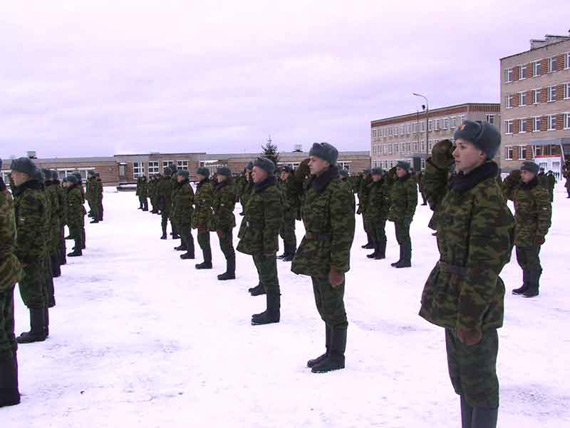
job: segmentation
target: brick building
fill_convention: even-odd
[[[502,139],[501,164],[505,172],[519,167],[523,160],[534,160],[547,170],[552,170],[559,179],[564,158],[570,156],[570,37],[548,35],[542,40],[530,40],[530,50],[510,56],[501,59],[501,91]]]
[[[426,117],[426,112],[419,112],[371,121],[371,158],[373,167],[381,167],[385,169],[390,169],[400,160],[409,161],[416,170],[425,166],[425,160],[429,155],[434,144],[443,139],[452,139],[456,128],[465,120],[478,120],[490,122],[500,127],[500,104],[490,103],[468,103],[429,110]],[[428,146],[426,150],[426,118],[427,122]]]

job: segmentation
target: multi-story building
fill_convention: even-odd
[[[445,139],[452,139],[456,128],[465,120],[482,120],[500,127],[500,105],[493,103],[468,103],[458,105],[434,109],[427,112],[419,112],[371,121],[371,158],[373,167],[391,168],[400,160],[409,161],[416,170],[423,169],[425,165],[425,160],[429,155],[434,144]],[[426,149],[426,131],[428,144]]]
[[[552,170],[556,176],[560,176],[565,157],[570,156],[570,37],[548,35],[542,40],[530,40],[530,50],[510,56],[501,59],[501,114],[503,119],[501,162],[504,171],[519,168],[523,160],[533,160],[547,170]]]

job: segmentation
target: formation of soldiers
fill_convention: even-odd
[[[102,187],[100,178],[96,172],[90,170],[86,193],[84,192],[81,173],[76,172],[64,178],[61,184],[57,171],[38,168],[31,159],[24,157],[11,161],[10,193],[6,184],[0,177],[0,407],[18,404],[20,400],[18,380],[17,345],[45,341],[50,335],[49,310],[56,306],[54,280],[62,275],[61,266],[67,264],[67,257],[79,257],[85,248],[84,205],[86,197],[91,209],[92,224],[103,220]],[[16,337],[14,330],[14,289],[17,282],[23,302],[29,310],[30,330]],[[66,254],[66,239],[72,239],[74,243],[73,251]],[[69,237],[64,236],[65,225],[69,230]]]

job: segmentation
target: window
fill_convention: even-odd
[[[540,70],[541,72],[540,65],[540,61],[536,61],[532,63],[533,65],[533,77],[536,77],[540,75]]]
[[[445,118],[444,120],[443,127],[444,130],[448,130],[449,128],[449,118]]]
[[[519,78],[520,80],[528,78],[527,77],[527,65],[525,64],[520,66],[520,73]]]
[[[536,89],[532,91],[533,95],[533,104],[539,104],[540,102],[540,97],[541,91],[540,89]]]
[[[10,181],[10,172],[6,171],[3,171],[2,173],[2,177],[5,183],[9,183]],[[61,175],[60,173],[60,176],[62,179]]]
[[[397,137],[398,135],[399,128],[400,127],[396,126],[394,128],[394,136]]]
[[[348,171],[350,174],[350,162],[348,161],[338,161],[337,164],[339,169],[344,169]]]
[[[505,149],[505,160],[512,160],[513,158],[513,147],[511,146],[506,146]]]
[[[527,92],[523,92],[519,93],[519,106],[526,106],[527,104]]]
[[[570,99],[570,83],[566,83],[565,85],[564,83],[564,99]]]
[[[491,114],[487,114],[489,115],[486,115],[486,122],[488,122],[490,124],[494,124],[495,122],[495,115]]]
[[[514,106],[514,95],[507,95],[506,98],[506,108],[513,108]]]
[[[533,120],[533,132],[539,132],[541,127],[541,117],[534,117]]]
[[[527,157],[527,147],[526,145],[524,146],[520,146],[519,149],[519,159],[525,160]]]
[[[170,164],[175,163],[174,161],[170,160],[163,160],[162,163],[162,169],[163,169],[167,168]]]
[[[564,116],[564,129],[570,129],[570,113],[565,113]]]
[[[177,163],[178,169],[187,170],[188,170],[188,162],[187,160],[183,160],[181,161],[177,161]]]
[[[157,161],[151,161],[149,162],[148,163],[148,171],[149,175],[152,175],[160,173],[159,164],[159,162]]]
[[[398,153],[399,149],[399,145],[398,143],[394,143],[393,145],[393,149],[394,153]]]
[[[433,128],[433,121],[429,121],[428,126],[428,132],[431,132]]]
[[[565,68],[568,69],[570,69],[570,52],[569,52],[565,54],[566,61]]]
[[[455,116],[453,116],[451,122],[451,124],[452,128],[458,127],[457,126],[457,117]]]
[[[134,162],[133,165],[133,177],[136,178],[140,177],[144,175],[144,163],[142,162]]]
[[[526,133],[527,131],[527,123],[526,119],[520,119],[519,124],[519,133]]]
[[[509,69],[505,69],[505,82],[508,83],[512,82],[514,77],[514,73],[513,68],[507,68]]]
[[[554,102],[556,99],[556,86],[551,86],[547,88],[548,100],[548,102]]]
[[[549,131],[557,129],[556,128],[556,115],[549,115],[548,118],[548,129]]]
[[[535,150],[535,154],[534,152],[535,157],[544,155],[543,154],[543,150],[542,146],[534,146]]]
[[[513,120],[506,120],[505,123],[506,134],[513,134]]]
[[[465,120],[465,115],[461,115],[460,118],[460,124],[462,124]]]
[[[438,119],[435,120],[434,129],[435,131],[439,131],[440,129],[440,120]]]
[[[557,60],[556,57],[552,57],[548,59],[548,73],[552,73],[556,71],[557,64]]]
[[[425,132],[425,122],[423,121],[420,123],[421,127],[421,132]]]

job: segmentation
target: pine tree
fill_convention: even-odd
[[[266,145],[262,145],[262,156],[267,158],[273,161],[276,166],[278,165],[279,159],[279,155],[277,146],[272,143],[272,141],[271,137],[269,137]]]

